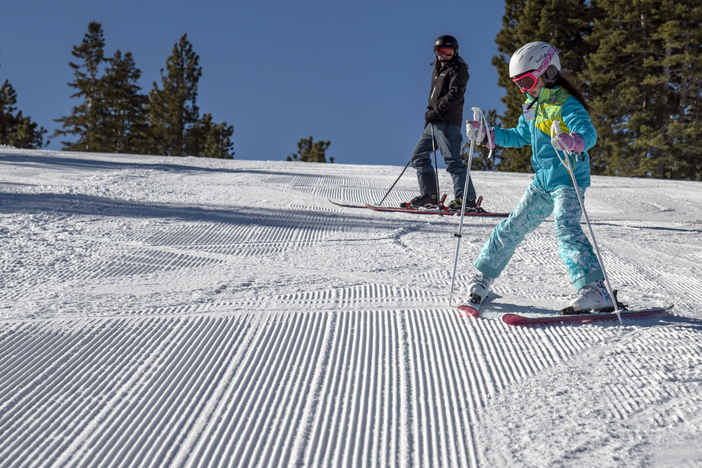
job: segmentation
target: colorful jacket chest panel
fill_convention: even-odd
[[[563,106],[570,95],[565,89],[561,87],[551,89],[545,88],[540,91],[539,100],[537,104],[535,126],[545,134],[550,136],[552,123],[556,120],[560,121],[561,132],[566,133],[570,133],[570,131],[563,122],[562,113]],[[528,103],[533,102],[533,98],[527,100]]]

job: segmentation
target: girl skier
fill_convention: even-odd
[[[584,313],[611,308],[613,304],[603,282],[604,276],[591,244],[580,227],[582,211],[575,189],[567,169],[560,161],[554,147],[563,150],[563,145],[579,156],[573,167],[574,175],[582,195],[590,184],[590,162],[587,150],[596,144],[597,135],[590,119],[590,108],[579,90],[560,73],[560,62],[557,49],[546,42],[532,42],[518,49],[511,58],[509,68],[511,79],[527,95],[517,127],[508,129],[498,128],[486,129],[478,121],[467,121],[468,134],[488,134],[486,146],[520,147],[532,145],[531,163],[535,173],[533,181],[510,216],[496,227],[482,249],[475,263],[478,272],[469,286],[469,306],[479,308],[487,297],[490,286],[501,273],[525,235],[535,230],[548,216],[553,215],[560,256],[579,294],[570,303],[572,313]],[[561,121],[560,132],[552,142],[550,130],[554,120]]]

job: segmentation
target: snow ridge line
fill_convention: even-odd
[[[400,288],[382,284],[364,284],[345,288],[317,291],[305,291],[279,296],[274,299],[275,303],[285,304],[289,307],[297,307],[312,308],[324,305],[346,310],[355,308],[365,304],[394,303],[405,301],[436,302],[446,302],[446,296],[433,290],[419,290],[407,288]]]
[[[675,291],[680,295],[688,298],[692,302],[702,303],[702,282],[700,279],[687,277],[673,273],[657,270],[654,271],[663,278],[667,289]],[[660,286],[659,285],[659,290],[664,291]]]
[[[274,465],[400,466],[410,459],[427,466],[479,466],[483,450],[474,441],[482,408],[500,391],[610,338],[617,330],[611,327],[510,328],[495,320],[462,320],[450,309],[391,310],[219,315],[208,314],[174,318],[170,316],[35,322],[14,325],[0,336],[0,352],[23,356],[18,362],[4,363],[0,375],[0,435],[4,440],[0,454],[0,466],[19,466],[18,461],[37,456],[57,465],[84,466],[101,459],[107,465],[158,466]],[[621,418],[641,410],[628,399],[664,398],[666,394],[611,387],[612,415]],[[612,370],[637,376],[634,360]],[[640,344],[644,353],[658,346],[653,342]],[[13,382],[26,382],[18,393]],[[700,348],[690,345],[686,352],[699,352]]]
[[[185,249],[195,249],[202,252],[231,256],[257,256],[283,252],[290,249],[300,249],[313,246],[327,238],[330,233],[344,231],[346,227],[326,217],[307,215],[302,218],[289,215],[274,218],[259,216],[252,222],[241,223],[187,226],[161,233],[151,234],[145,242],[155,246],[167,246]]]
[[[611,359],[603,363],[609,373],[623,376],[632,384],[626,385],[615,381],[605,387],[611,403],[609,417],[619,419],[628,419],[655,404],[657,408],[667,401],[685,401],[690,399],[690,390],[686,384],[672,384],[676,380],[671,376],[674,372],[683,383],[698,381],[700,376],[699,366],[702,362],[702,345],[697,341],[695,331],[687,329],[658,329],[653,337],[634,341],[626,352],[618,354],[616,359]],[[669,416],[658,409],[649,417],[658,421],[665,421]],[[660,385],[670,381],[672,385]]]
[[[120,401],[112,419],[99,430],[95,430],[88,445],[94,446],[92,452],[84,452],[81,459],[78,451],[71,464],[80,466],[96,459],[114,463],[118,462],[134,465],[147,460],[146,455],[154,456],[153,452],[149,453],[149,449],[158,445],[156,438],[161,439],[167,434],[170,421],[169,414],[173,417],[183,414],[188,414],[188,409],[179,405],[179,397],[182,398],[183,384],[188,379],[182,374],[187,374],[187,366],[192,364],[194,358],[202,353],[203,343],[209,343],[208,333],[211,329],[208,319],[191,322],[192,327],[182,327],[182,318],[179,322],[180,328],[167,338],[166,342],[170,346],[164,346],[161,352],[166,359],[164,363],[151,370],[152,378],[133,388],[134,397],[140,394],[143,398],[127,399]],[[134,443],[135,435],[141,435],[142,439],[139,444]],[[155,458],[161,461],[165,455],[162,451]],[[172,344],[173,340],[182,345],[177,350]],[[197,342],[194,337],[205,338]]]
[[[360,190],[351,188],[339,187],[301,187],[297,186],[285,188],[281,191],[301,194],[314,199],[328,199],[345,203],[362,205],[367,204],[374,204],[378,202],[384,197],[387,192],[388,187]],[[395,187],[385,200],[384,206],[399,206],[400,202],[409,200],[416,195],[416,188],[410,188],[408,186],[404,188]],[[348,208],[337,207],[338,211],[342,211],[346,212]]]
[[[272,244],[280,242],[286,243],[300,239],[304,242],[315,242],[321,240],[329,231],[340,231],[346,229],[333,218],[312,214],[307,214],[303,216],[289,214],[274,217],[270,216],[255,216],[242,222],[199,224],[184,226],[158,231],[149,235],[144,242],[150,245],[159,246],[189,246],[195,248],[218,246],[226,246],[259,242]]]
[[[167,321],[158,321],[156,329],[148,330],[138,343],[131,342],[136,337],[117,332],[117,328],[101,323],[87,334],[83,331],[84,323],[75,324],[65,333],[53,332],[58,337],[46,346],[41,343],[46,335],[29,327],[27,333],[37,336],[38,346],[37,353],[30,358],[35,361],[53,359],[33,385],[12,408],[3,412],[3,419],[17,422],[12,427],[0,426],[0,436],[11,443],[4,445],[8,448],[0,454],[0,459],[15,461],[10,466],[20,466],[21,461],[37,457],[37,453],[60,454],[63,460],[70,452],[69,440],[74,447],[85,440],[79,433],[85,428],[80,427],[80,421],[90,421],[88,428],[96,425],[100,414],[115,405],[121,396],[124,386],[129,387],[132,381],[121,383],[124,378],[123,369],[116,365],[119,354],[107,353],[105,349],[127,353],[137,349],[136,360],[148,354],[141,353],[141,349],[148,349],[150,342],[160,343],[159,339],[152,340],[155,335],[161,334],[168,325]],[[111,383],[115,391],[106,404],[84,399],[83,395],[104,395],[106,385]],[[41,414],[43,420],[56,423],[39,427],[23,422],[33,419],[32,414]],[[56,401],[50,401],[44,397],[44,392],[67,396]],[[49,450],[45,445],[53,440],[66,445]],[[66,430],[58,426],[63,420],[72,422],[73,427]],[[25,440],[25,444],[13,444],[10,439]],[[148,357],[139,368],[148,367]],[[138,326],[139,322],[126,322]],[[87,364],[86,368],[80,367],[83,362]],[[30,449],[31,442],[37,445]]]
[[[390,176],[369,177],[361,176],[328,175],[318,176],[289,175],[291,176],[274,176],[265,178],[261,182],[266,184],[277,185],[288,185],[296,187],[339,187],[339,186],[352,188],[357,191],[364,189],[361,187],[373,187],[386,190],[391,184],[394,178]],[[411,181],[403,181],[404,185],[411,186]]]
[[[133,461],[137,457],[140,461],[139,452],[149,448],[158,448],[161,452],[152,455],[153,459],[162,461],[167,465],[169,459],[176,456],[171,452],[189,431],[193,424],[198,409],[208,398],[196,398],[190,401],[184,400],[173,416],[179,414],[188,415],[191,421],[189,425],[170,426],[168,417],[161,419],[154,416],[156,410],[166,415],[179,407],[177,400],[180,391],[187,382],[204,397],[204,392],[211,387],[209,382],[219,382],[212,372],[225,372],[220,366],[213,366],[206,374],[195,377],[193,368],[202,370],[202,365],[197,364],[197,354],[210,347],[220,353],[224,350],[229,350],[228,358],[238,349],[233,345],[241,334],[246,334],[249,327],[246,319],[240,320],[207,319],[198,321],[197,333],[193,330],[184,330],[175,335],[163,354],[167,359],[163,366],[148,379],[135,397],[138,404],[127,402],[104,433],[100,430],[96,435],[97,439],[94,443],[99,450],[95,453],[89,453],[78,463],[79,467],[92,459],[108,458],[117,461],[125,457]],[[217,343],[207,337],[212,327],[211,323],[229,324],[220,336],[228,336],[227,341]],[[169,434],[169,439],[163,445],[155,444],[153,438],[162,433]],[[178,435],[168,432],[171,427],[178,429]],[[182,349],[190,345],[194,350],[186,352]],[[145,420],[152,424],[149,428],[140,422]],[[236,327],[235,331],[230,327]]]
[[[461,466],[477,466],[475,448],[473,444],[472,424],[462,402],[470,401],[469,406],[474,408],[475,404],[470,394],[464,394],[465,388],[457,382],[467,382],[465,368],[460,367],[454,370],[450,364],[456,362],[455,350],[442,338],[450,336],[457,330],[447,328],[446,320],[455,320],[449,316],[440,313],[434,318],[430,314],[416,314],[410,322],[415,325],[412,329],[422,347],[415,348],[422,353],[429,369],[435,373],[424,378],[425,382],[418,387],[426,391],[426,397],[418,397],[424,402],[443,402],[443,408],[428,404],[431,417],[421,417],[425,421],[436,421],[438,427],[424,428],[435,437],[431,439],[432,447],[425,446],[425,461],[429,463],[434,462],[442,465]],[[432,346],[431,341],[427,339],[430,332],[438,341]],[[435,388],[429,384],[435,382]],[[429,442],[428,438],[424,441]]]
[[[105,262],[99,262],[92,266],[83,274],[77,274],[73,272],[66,277],[83,279],[94,278],[107,278],[121,276],[130,276],[147,275],[155,272],[170,271],[187,268],[201,268],[224,263],[224,260],[180,253],[149,249],[141,249],[133,254],[116,256],[112,260]]]

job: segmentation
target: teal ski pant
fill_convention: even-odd
[[[482,273],[493,278],[499,277],[514,253],[516,248],[526,235],[532,232],[548,217],[553,213],[559,255],[567,270],[573,283],[578,290],[587,284],[605,278],[591,244],[580,226],[582,210],[574,187],[564,187],[549,193],[532,184],[526,191],[514,211],[496,227],[482,249],[475,263],[475,267]],[[583,197],[586,190],[580,189]]]

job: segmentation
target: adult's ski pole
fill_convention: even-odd
[[[436,192],[437,202],[437,206],[440,216],[441,214],[441,193],[439,187],[439,175],[435,143],[434,126],[433,122],[430,123],[431,127],[432,141],[432,146],[434,158],[434,162],[436,182],[436,186],[437,194]],[[444,125],[444,131],[447,131],[446,125]]]
[[[378,205],[379,206],[381,206],[394,187],[403,175],[408,167],[411,161],[411,159],[410,159],[405,166],[401,173],[391,186],[382,199]]]

